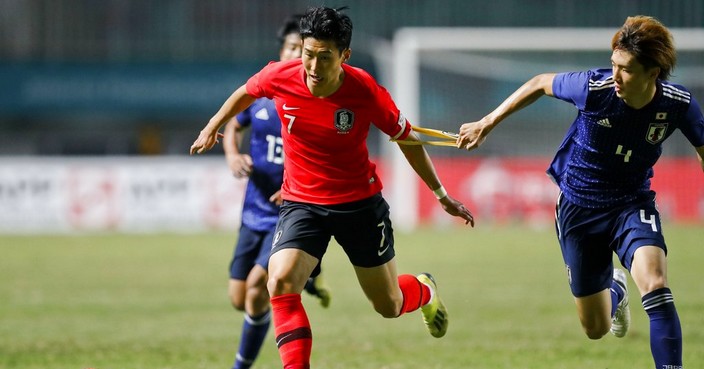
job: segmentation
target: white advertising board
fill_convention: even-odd
[[[155,232],[162,231],[193,232],[207,230],[236,230],[240,222],[240,214],[246,181],[235,179],[230,173],[222,157],[178,157],[132,158],[128,157],[72,158],[14,157],[0,159],[0,233],[57,233],[83,231]]]

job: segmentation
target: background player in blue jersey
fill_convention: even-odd
[[[545,94],[574,104],[578,112],[548,171],[561,190],[556,209],[556,229],[581,324],[589,339],[599,339],[609,330],[617,337],[624,337],[630,321],[626,273],[613,267],[612,252],[617,255],[621,264],[629,270],[641,294],[642,304],[650,319],[651,350],[657,369],[676,369],[682,367],[682,333],[672,294],[667,283],[666,247],[655,201],[655,194],[650,188],[653,167],[662,152],[662,143],[678,128],[695,148],[704,171],[704,119],[700,107],[685,87],[667,82],[676,60],[672,36],[668,29],[651,16],[629,17],[612,38],[611,68],[571,73],[541,74],[525,83],[492,112],[477,122],[466,123],[461,126],[458,147],[470,150],[478,147],[497,124],[513,113],[529,105]]]
[[[228,123],[224,131],[223,144],[228,166],[236,178],[249,177],[243,205],[242,220],[238,239],[230,266],[229,294],[233,307],[246,313],[240,342],[233,369],[245,369],[251,367],[259,352],[270,325],[269,295],[266,286],[268,261],[281,201],[280,191],[283,179],[283,154],[281,132],[281,123],[272,100],[261,98]],[[301,38],[299,32],[299,16],[291,16],[279,31],[280,61],[301,58]],[[304,289],[320,299],[321,306],[328,307],[331,294],[320,278],[310,278]],[[240,149],[245,128],[251,128],[249,140],[249,155]]]

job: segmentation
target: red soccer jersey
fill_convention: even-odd
[[[287,200],[324,205],[347,203],[367,198],[381,191],[382,184],[376,172],[376,165],[370,161],[366,141],[371,123],[392,138],[406,139],[412,127],[399,111],[388,92],[375,81],[367,72],[346,64],[342,65],[345,75],[341,87],[330,96],[323,98],[314,97],[306,86],[304,69],[300,59],[271,63],[249,79],[246,85],[248,95],[256,97],[267,97],[273,99],[282,124],[282,133],[284,152],[284,178],[281,196]]]

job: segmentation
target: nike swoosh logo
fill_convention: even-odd
[[[378,250],[378,256],[380,256],[384,254],[388,249],[388,244],[384,249],[380,250]]]
[[[282,342],[286,339],[292,336],[290,333],[278,338],[276,341],[277,346],[280,346],[281,342]]]
[[[287,111],[301,109],[298,107],[290,107],[285,104],[284,104],[282,108],[283,108],[283,110]]]

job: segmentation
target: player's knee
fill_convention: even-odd
[[[297,293],[294,288],[294,284],[287,277],[273,274],[269,276],[267,283],[266,281],[267,290],[270,296],[275,296],[292,293]]]
[[[269,294],[265,285],[266,284],[249,289],[248,290],[246,299],[249,301],[250,305],[254,307],[257,311],[261,311],[268,307],[269,301]]]
[[[643,282],[638,286],[642,294],[646,294],[659,289],[667,287],[667,283],[666,279],[664,275],[653,275],[645,278]]]
[[[605,336],[607,332],[599,331],[585,330],[585,332],[588,338],[592,340],[598,340]]]
[[[600,339],[605,336],[608,332],[611,327],[606,325],[600,324],[593,324],[587,326],[583,325],[583,329],[585,333],[589,339],[596,340]]]
[[[258,291],[266,291],[267,287],[267,277],[266,273],[261,273],[257,274],[251,273],[246,282],[247,288],[247,293],[255,293]]]
[[[385,306],[381,307],[376,307],[375,305],[375,311],[385,318],[394,318],[398,317],[399,313],[399,310],[397,309]]]
[[[230,300],[231,304],[235,310],[242,311],[244,311],[244,299],[243,299],[238,296],[233,295],[235,294],[230,294]]]
[[[230,300],[231,304],[233,308],[239,311],[244,311],[245,301],[245,290],[241,284],[235,284],[231,282],[229,286],[228,293]]]
[[[391,300],[381,302],[372,302],[375,311],[385,318],[397,318],[400,314],[402,302],[398,302]]]

